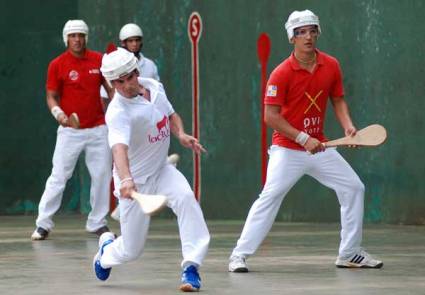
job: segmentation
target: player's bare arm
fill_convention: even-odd
[[[187,148],[189,148],[196,152],[198,155],[202,152],[206,152],[205,148],[202,146],[196,138],[186,133],[185,134],[183,123],[180,116],[176,113],[173,113],[169,118],[170,122],[170,128],[172,133],[176,136],[180,143],[182,145]]]
[[[46,99],[47,104],[49,109],[60,125],[67,127],[68,125],[68,118],[66,114],[60,109],[59,104],[60,97],[58,92],[51,90],[47,90]]]
[[[301,131],[293,127],[280,113],[281,107],[276,105],[265,105],[265,114],[264,118],[266,124],[271,128],[279,132],[295,141],[299,135]],[[307,140],[303,146],[309,152],[313,154],[325,150],[324,146],[317,139],[310,136]]]
[[[106,112],[106,110],[115,93],[115,90],[105,79],[102,83],[102,85],[104,88],[107,94],[107,97],[101,97],[102,99],[102,103],[104,111]]]
[[[351,117],[349,111],[348,105],[345,100],[344,97],[334,97],[336,98],[331,98],[331,100],[335,113],[335,114],[343,129],[346,136],[353,136],[356,134],[357,130],[352,122]]]
[[[128,146],[124,144],[115,144],[112,149],[113,160],[118,174],[121,181],[120,193],[121,197],[126,198],[131,198],[131,193],[137,190],[135,185],[129,168],[128,153]]]
[[[109,100],[113,100],[112,99],[115,93],[115,89],[112,87],[110,85],[105,79],[102,83],[102,85],[105,89],[107,93]]]

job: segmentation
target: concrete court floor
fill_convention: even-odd
[[[293,223],[276,223],[257,254],[249,259],[250,273],[236,274],[227,272],[227,258],[242,228],[242,221],[208,221],[212,238],[210,250],[200,273],[203,280],[202,294],[416,294],[425,294],[425,226],[366,225],[364,233],[364,244],[369,252],[375,254],[385,262],[382,270],[351,270],[334,268],[334,263],[339,237],[339,224]],[[175,220],[153,219],[144,255],[137,261],[113,268],[110,279],[105,282],[97,281],[92,270],[92,259],[97,249],[97,238],[84,231],[85,217],[77,215],[55,217],[56,227],[47,241],[31,242],[29,237],[33,229],[34,216],[0,217],[0,294],[120,294],[182,294],[178,291],[180,272],[179,264],[181,257],[177,228]],[[119,232],[118,222],[110,221],[110,226],[115,232]]]

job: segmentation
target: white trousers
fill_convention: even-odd
[[[341,240],[339,250],[339,256],[346,258],[359,251],[362,238],[362,228],[364,203],[364,185],[351,167],[334,148],[329,148],[322,152],[312,155],[302,151],[293,150],[273,145],[269,150],[269,159],[266,182],[261,193],[250,209],[245,225],[232,255],[247,257],[256,251],[270,230],[284,197],[297,181],[305,174],[311,176],[324,185],[336,191],[340,206],[341,226]]]
[[[60,207],[64,190],[67,182],[71,177],[80,154],[85,151],[85,162],[89,172],[91,179],[90,197],[91,211],[88,216],[86,227],[86,231],[93,232],[106,224],[105,218],[109,211],[110,185],[112,174],[112,158],[110,149],[107,140],[107,128],[105,124],[97,127],[84,129],[79,129],[67,128],[60,126],[57,131],[57,137],[55,149],[52,162],[53,166],[51,174],[46,183],[45,190],[40,200],[38,216],[36,223],[37,227],[41,227],[47,230],[51,230],[54,226],[52,219],[53,215],[57,212]]]
[[[210,237],[203,215],[201,208],[195,198],[192,190],[185,177],[171,164],[167,163],[157,174],[149,178],[145,184],[137,185],[137,188],[140,193],[151,194],[161,194],[166,196],[168,201],[167,206],[171,208],[177,217],[181,242],[183,258],[181,265],[183,267],[189,264],[193,264],[199,267],[207,253]],[[107,268],[137,259],[143,252],[150,222],[150,217],[144,214],[136,201],[121,197],[119,202],[120,214],[121,235],[105,248],[101,260],[101,266]]]

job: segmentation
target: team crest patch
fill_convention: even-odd
[[[69,79],[73,81],[77,80],[79,77],[79,75],[77,71],[73,70],[72,69],[69,73]]]
[[[269,96],[276,97],[277,93],[277,86],[275,85],[269,85],[267,88],[267,92],[266,96]]]

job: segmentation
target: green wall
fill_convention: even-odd
[[[56,124],[46,108],[44,85],[47,66],[50,60],[64,50],[61,34],[63,24],[70,18],[83,18],[90,26],[89,47],[103,52],[109,41],[117,42],[119,27],[128,22],[136,22],[142,27],[145,37],[144,53],[157,63],[162,81],[173,104],[184,120],[187,129],[191,130],[191,62],[190,45],[187,34],[187,19],[192,11],[197,10],[203,18],[204,29],[200,42],[201,140],[210,152],[202,157],[202,206],[208,219],[243,219],[261,189],[259,104],[260,70],[256,53],[256,40],[261,32],[268,32],[272,41],[269,72],[292,52],[282,26],[291,11],[309,8],[319,15],[323,31],[317,47],[339,58],[343,69],[346,93],[354,121],[359,128],[377,122],[387,127],[389,138],[385,145],[374,149],[340,150],[366,184],[365,222],[425,224],[425,185],[422,179],[425,174],[424,161],[420,151],[424,143],[424,82],[424,34],[423,15],[425,4],[422,0],[337,0],[261,1],[247,0],[173,1],[169,0],[123,1],[90,0],[86,1],[27,1],[25,11],[21,11],[22,3],[9,3],[0,13],[0,34],[3,40],[0,46],[0,106],[2,143],[0,147],[0,197],[3,202],[1,214],[34,214],[46,180],[50,172],[55,139]],[[306,176],[289,193],[278,215],[278,220],[331,222],[339,219],[338,204],[334,193]],[[80,163],[64,195],[62,212],[87,212],[89,180],[85,166]],[[171,151],[181,154],[180,168],[191,182],[192,176],[191,154],[173,141]],[[327,134],[332,138],[341,136],[343,132],[328,109]]]

